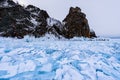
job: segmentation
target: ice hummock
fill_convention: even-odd
[[[75,40],[64,40],[66,41],[60,40],[41,40],[40,38],[36,38],[38,39],[26,37],[23,39],[4,38],[0,37],[0,80],[120,80],[120,39],[112,39],[108,41],[98,41],[92,40],[94,41],[88,41],[84,40],[78,41],[81,39]]]

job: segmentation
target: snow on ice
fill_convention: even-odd
[[[0,80],[120,80],[120,40],[111,39],[108,41],[100,41],[92,40],[94,41],[81,39],[63,40],[57,40],[53,41],[53,39],[51,40],[47,40],[44,38],[36,38],[38,39],[26,37],[24,39],[20,39],[4,38],[1,37],[0,40]]]

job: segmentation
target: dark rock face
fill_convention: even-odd
[[[47,25],[48,23],[47,28],[47,33],[50,34],[54,34],[56,37],[61,38],[62,35],[63,37],[63,24],[58,20],[52,18],[48,18],[47,21]]]
[[[32,35],[36,36],[34,37],[39,37],[44,36],[47,31],[47,26],[46,28],[47,24],[47,23],[46,19],[50,17],[49,16],[46,11],[42,10],[41,10],[38,8],[32,5],[28,5],[25,9],[31,13],[31,15],[30,13],[31,19],[34,25],[34,32],[33,30]]]
[[[67,38],[73,38],[74,36],[79,37],[83,36],[84,37],[90,37],[90,31],[87,19],[86,20],[86,15],[83,13],[82,13],[80,8],[78,7],[75,8],[71,7],[69,11],[69,13],[63,21],[65,23],[65,27],[67,31],[64,36]]]
[[[1,6],[0,9],[0,36],[11,37],[15,37],[22,38],[26,35],[32,35],[40,37],[42,35],[46,33],[47,20],[46,22],[46,20],[49,16],[46,11],[42,10],[41,10],[38,8],[34,6],[30,5],[25,8],[22,6],[18,4],[16,4],[16,3],[13,5],[15,6],[8,6],[11,5],[11,3],[14,3],[14,2],[11,1],[13,0],[3,0],[2,4],[3,3],[7,3],[8,5],[7,7],[7,5],[5,6]]]
[[[29,31],[27,30],[28,28],[28,26],[33,26],[33,24],[29,21],[30,15],[30,13],[23,8],[23,7],[19,5],[15,5],[15,6],[7,8],[5,7],[0,8],[0,15],[1,13],[0,18],[1,18],[0,23],[0,29],[2,32],[2,34],[0,35],[4,36],[8,37],[8,36],[12,37],[16,37],[20,38],[21,36],[21,38],[25,36],[24,35],[28,34]]]
[[[90,30],[90,38],[94,38],[97,37],[94,31],[92,30]]]
[[[69,13],[63,21],[64,24],[63,24],[58,20],[51,18],[46,11],[40,9],[32,5],[28,5],[27,7],[24,7],[16,3],[11,0],[0,0],[0,36],[9,37],[13,37],[22,38],[26,35],[32,35],[36,37],[40,37],[45,35],[46,34],[52,34],[59,38],[64,37],[69,39],[75,37],[79,37],[84,36],[82,37],[87,37],[91,38],[92,37],[96,37],[95,33],[94,31],[90,32],[90,31],[87,19],[85,14],[81,12],[81,9],[77,7],[75,8],[71,7]]]

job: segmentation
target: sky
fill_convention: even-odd
[[[85,13],[89,23],[90,28],[91,28],[96,32],[97,36],[108,36],[112,37],[115,36],[120,37],[120,9],[119,10],[120,6],[120,0],[15,0],[13,1],[17,1],[21,4],[26,6],[30,4],[34,5],[40,8],[41,9],[46,10],[51,17],[57,19],[61,21],[65,18],[68,13],[69,9],[71,6],[75,7],[77,6],[81,8],[83,13]]]

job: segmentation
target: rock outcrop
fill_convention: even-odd
[[[91,38],[89,37],[94,37],[96,36],[92,36],[90,33],[90,29],[89,26],[87,18],[86,20],[86,16],[82,11],[81,13],[81,9],[78,7],[75,8],[71,7],[69,11],[69,13],[63,21],[65,24],[66,25],[64,25],[66,30],[65,31],[64,36],[67,38],[72,38],[76,36],[77,37],[83,37],[81,36],[86,37]]]
[[[94,38],[97,37],[94,30],[91,29],[90,32],[90,38]]]
[[[62,37],[68,38],[69,39],[75,37],[79,37],[84,36],[82,37],[87,37],[91,38],[92,37],[96,37],[95,32],[90,32],[90,30],[87,19],[85,14],[81,12],[81,9],[77,7],[75,8],[71,7],[69,13],[63,21],[64,22],[61,22],[58,20],[51,18],[45,10],[42,10],[32,5],[28,5],[27,7],[24,7],[19,4],[14,2],[11,0],[1,0],[0,3],[0,36],[9,37],[13,37],[22,38],[26,35],[31,35],[36,37],[40,37],[45,35],[46,34],[52,34],[59,38]]]
[[[46,11],[42,10],[41,10],[38,8],[32,5],[29,5],[25,8],[22,6],[18,4],[13,2],[10,0],[3,0],[2,4],[3,3],[6,3],[1,5],[3,6],[0,6],[0,34],[1,36],[10,37],[15,37],[22,38],[26,35],[33,35],[37,37],[39,37],[45,34],[46,32],[47,21],[46,20],[49,16]],[[10,3],[14,3],[11,7],[11,4]]]

